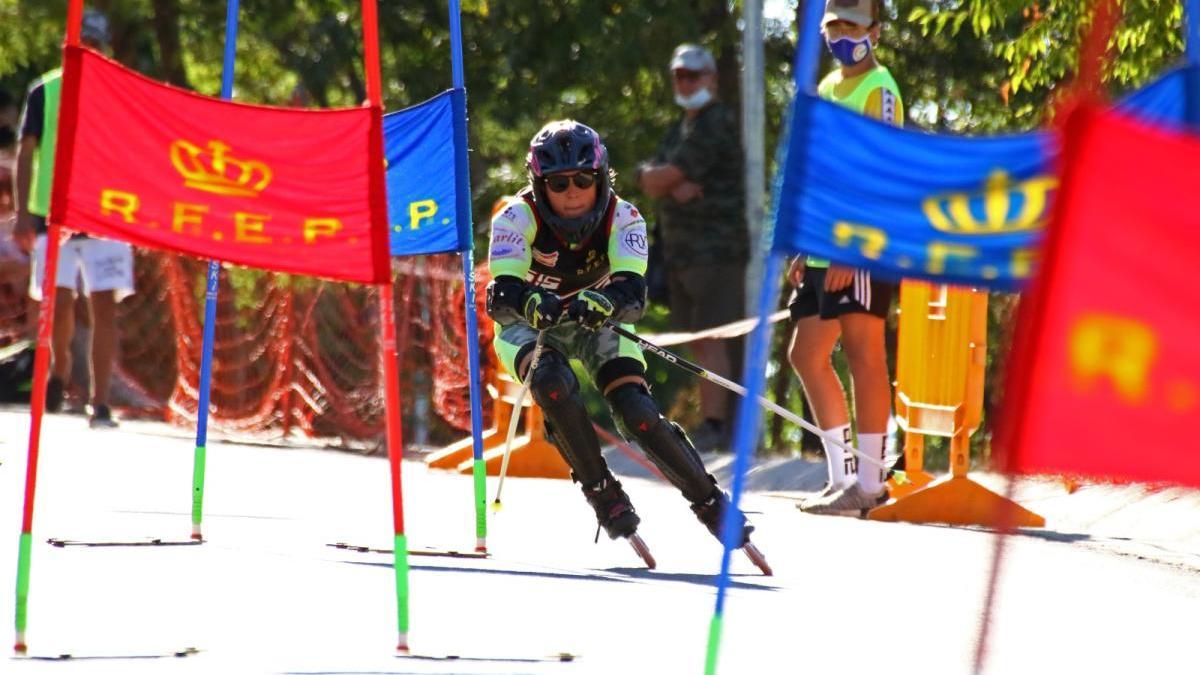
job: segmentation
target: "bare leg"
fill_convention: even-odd
[[[117,344],[116,313],[116,303],[114,290],[91,293],[92,327],[91,362],[92,372],[92,383],[91,402],[93,406],[107,405],[112,371]]]
[[[856,427],[859,434],[879,434],[886,433],[891,410],[890,404],[891,392],[886,357],[884,319],[868,314],[856,313],[839,316],[842,332],[842,345],[846,352],[852,377],[856,417]]]
[[[841,333],[841,327],[838,321],[824,320],[815,316],[797,320],[789,352],[789,361],[800,379],[817,425],[824,430],[846,425],[850,419],[844,390],[833,366],[831,358],[834,347]]]
[[[75,300],[73,291],[68,288],[57,288],[55,297],[54,322],[52,340],[53,365],[52,374],[65,385],[69,384],[72,364],[71,343],[75,326]]]

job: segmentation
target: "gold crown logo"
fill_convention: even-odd
[[[954,193],[927,198],[923,203],[923,210],[933,227],[944,232],[956,234],[978,235],[1011,233],[1041,229],[1045,220],[1048,195],[1058,184],[1057,178],[1050,176],[1039,176],[1014,184],[1003,170],[996,170],[988,176],[981,191],[974,193]],[[1012,205],[1014,193],[1023,196],[1023,202],[1019,210],[1014,214]],[[983,221],[977,220],[970,206],[982,202]]]
[[[172,164],[183,177],[185,186],[195,189],[222,195],[254,197],[262,192],[272,180],[273,174],[269,166],[259,161],[238,159],[229,154],[230,146],[215,140],[207,142],[207,151],[183,139],[173,142],[170,152]]]

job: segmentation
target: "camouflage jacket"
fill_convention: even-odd
[[[689,181],[701,184],[703,196],[682,204],[667,196],[658,202],[659,236],[663,238],[667,265],[728,264],[744,263],[748,260],[749,244],[744,211],[743,153],[737,124],[729,108],[718,101],[702,109],[698,115],[690,119],[684,115],[670,128],[658,152],[655,163],[669,163],[681,169]]]

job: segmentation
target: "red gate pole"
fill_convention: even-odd
[[[48,371],[50,364],[61,225],[62,209],[52,206],[46,241],[45,263],[39,319],[34,372],[23,513],[18,556],[15,614],[15,633],[14,652],[24,654],[27,650],[26,635],[32,549],[32,528],[42,424],[45,406]],[[70,130],[68,134],[59,133],[56,150],[55,195],[64,194],[71,163],[61,160],[73,143],[74,123],[78,102],[78,59],[64,64],[64,88],[58,123],[61,130]],[[83,7],[82,0],[71,0],[68,6],[66,43],[67,47],[79,45]],[[18,199],[27,199],[29,195],[18,195]]]
[[[402,473],[401,466],[403,449],[393,287],[390,274],[387,281],[380,285],[380,314],[382,326],[381,352],[383,383],[385,391],[387,440],[392,487],[394,532],[394,566],[397,606],[398,634],[397,651],[408,652],[409,603],[407,542],[404,527]],[[374,154],[381,164],[377,167],[378,190],[373,192],[376,199],[385,199],[385,188],[382,184],[382,103],[377,8],[377,0],[362,0],[362,12],[364,47],[364,66],[367,85],[368,105],[376,109],[376,122],[372,128],[372,147],[379,150]]]

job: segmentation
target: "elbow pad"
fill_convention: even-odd
[[[647,285],[644,276],[630,272],[619,272],[611,277],[610,283],[601,290],[616,304],[616,309],[612,318],[619,323],[634,323],[641,319],[645,312],[647,304]]]
[[[528,290],[528,283],[514,276],[501,275],[493,279],[489,284],[486,291],[486,313],[496,322],[504,326],[524,320],[522,305],[525,296]]]

